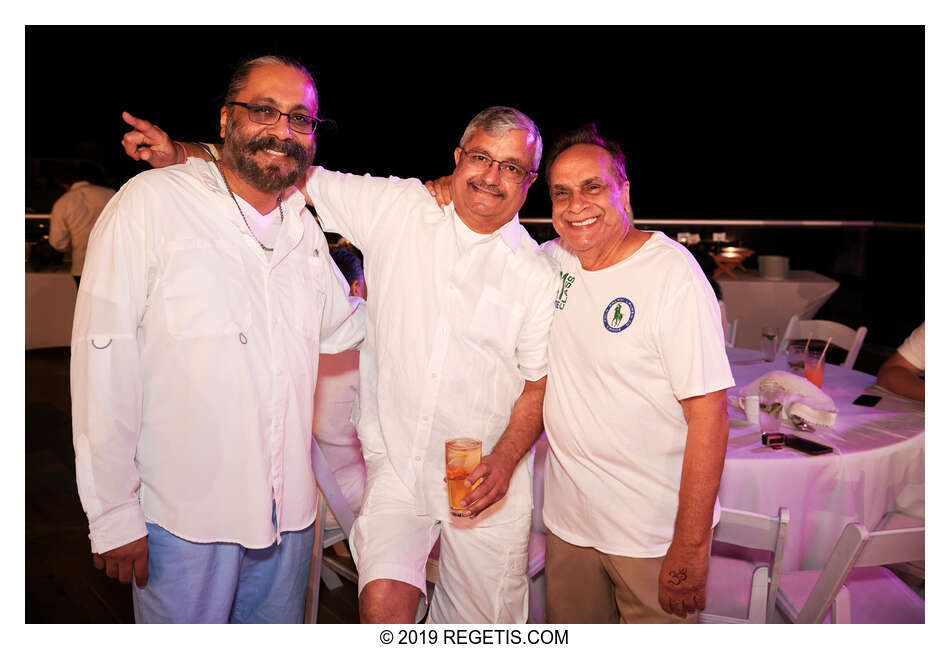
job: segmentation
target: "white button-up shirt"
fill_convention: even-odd
[[[385,179],[328,172],[318,167],[308,177],[307,188],[326,231],[340,232],[364,252],[368,295],[366,340],[361,350],[359,434],[368,471],[372,462],[388,460],[406,486],[415,494],[417,513],[448,519],[443,442],[454,437],[480,438],[484,455],[490,452],[505,429],[526,380],[539,380],[547,373],[547,338],[553,314],[557,272],[515,217],[491,235],[473,238],[450,205],[442,210],[418,180]],[[527,460],[521,462],[513,475],[507,496],[479,517],[486,524],[500,523],[531,511],[531,486]]]
[[[74,441],[80,498],[89,520],[92,551],[101,553],[146,535],[146,519],[189,541],[227,541],[255,548],[271,546],[280,532],[303,529],[315,519],[316,491],[310,461],[312,408],[319,352],[334,353],[356,345],[365,331],[362,300],[349,300],[336,276],[325,238],[296,190],[283,201],[284,220],[269,258],[251,235],[214,165],[194,158],[184,164],[140,174],[127,183],[102,214],[92,234],[73,324],[71,378]],[[277,530],[271,521],[276,502]]]

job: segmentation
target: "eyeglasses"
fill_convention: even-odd
[[[241,106],[247,110],[250,121],[260,124],[271,125],[276,124],[282,116],[288,117],[288,125],[292,131],[303,134],[313,134],[319,119],[304,113],[285,113],[270,105],[231,101],[227,104]]]
[[[536,173],[533,171],[529,171],[517,164],[509,161],[502,161],[496,160],[484,153],[477,151],[467,151],[463,148],[459,147],[464,155],[464,159],[474,167],[484,171],[490,168],[494,163],[498,163],[500,176],[505,180],[512,183],[521,183],[528,175]]]

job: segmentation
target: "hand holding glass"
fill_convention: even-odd
[[[460,504],[461,500],[467,496],[475,489],[476,485],[465,487],[464,482],[481,462],[481,441],[470,438],[456,438],[445,442],[446,476],[448,491],[449,505],[452,515],[461,516],[464,509]]]

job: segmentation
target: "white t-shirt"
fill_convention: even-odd
[[[522,393],[525,380],[539,380],[547,374],[547,343],[556,278],[552,265],[516,217],[487,237],[465,231],[451,204],[441,210],[420,181],[336,173],[314,167],[308,176],[307,187],[325,230],[342,234],[365,254],[364,272],[369,291],[367,305],[368,327],[360,358],[360,401],[358,431],[369,474],[374,462],[389,462],[405,486],[415,495],[416,513],[442,519],[449,517],[444,470],[444,441],[458,436],[480,439],[487,455],[507,427],[514,403]],[[531,513],[530,453],[513,472],[507,496],[477,517],[480,525],[497,525]]]
[[[561,268],[561,283],[549,344],[549,372],[544,407],[544,419],[551,452],[545,478],[543,522],[552,532],[568,542],[615,555],[635,557],[663,557],[672,541],[687,427],[680,400],[734,386],[725,350],[719,310],[713,291],[692,255],[682,246],[656,231],[635,254],[611,267],[596,271],[582,270],[579,260],[559,247],[557,239],[542,246]],[[713,525],[719,520],[718,500]]]
[[[923,372],[925,368],[925,323],[921,323],[905,340],[898,349],[898,352],[909,362]]]

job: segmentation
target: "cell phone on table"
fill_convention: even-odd
[[[810,455],[819,455],[833,452],[833,448],[829,446],[790,434],[776,433],[762,433],[762,444],[775,449],[786,447],[800,451]]]
[[[829,446],[791,434],[785,434],[785,446],[802,452],[811,455],[819,455],[832,453],[834,449]]]
[[[854,405],[864,406],[869,407],[873,407],[881,400],[881,396],[872,395],[866,394],[862,394],[856,398],[853,402]]]

